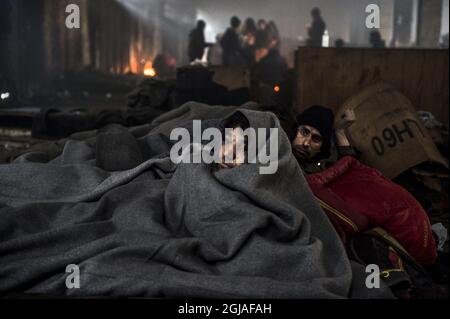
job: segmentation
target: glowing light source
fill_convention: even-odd
[[[330,38],[329,34],[327,30],[326,29],[322,38],[322,47],[329,47]]]
[[[2,93],[0,96],[1,99],[4,100],[8,99],[10,97],[10,93],[8,92],[4,92],[6,93]]]
[[[279,93],[280,91],[280,86],[276,85],[274,87],[274,91],[275,93]]]
[[[144,76],[148,77],[152,77],[156,76],[156,71],[152,68],[146,68],[144,71]]]
[[[151,61],[147,61],[145,64],[143,73],[145,77],[155,77],[157,75],[155,70]]]

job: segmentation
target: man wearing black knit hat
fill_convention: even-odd
[[[336,122],[332,111],[324,106],[316,105],[307,109],[297,117],[297,133],[292,143],[293,152],[306,174],[319,172],[328,167],[342,157],[346,155],[355,155],[345,134],[345,129],[349,127],[355,120],[354,112],[350,110],[344,113],[344,117]],[[333,137],[335,137],[336,147],[332,143]]]

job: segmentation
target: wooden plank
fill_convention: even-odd
[[[390,83],[410,99],[413,105],[418,109],[430,111],[442,122],[448,127],[448,51],[444,50],[390,49],[369,49],[347,48],[342,49],[330,48],[299,48],[296,55],[296,67],[297,77],[296,81],[295,106],[296,110],[300,111],[314,104],[320,104],[325,105],[336,111],[349,98],[364,88],[378,81],[384,81]]]
[[[403,75],[402,86],[400,90],[409,97],[413,104],[415,108],[419,109],[421,107],[417,103],[420,99],[422,83],[424,82],[423,75],[424,68],[426,67],[425,62],[425,52],[421,50],[414,50],[414,51],[404,55],[404,59],[401,71]]]

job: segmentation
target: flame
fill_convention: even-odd
[[[156,70],[155,72],[154,68],[147,68],[145,69],[144,70],[144,76],[148,77],[152,77],[156,76]]]
[[[280,86],[276,85],[274,87],[274,91],[275,93],[279,93],[280,91]]]
[[[135,45],[133,45],[131,46],[130,47],[129,62],[129,66],[131,73],[137,74],[139,70],[138,57],[137,48],[136,50]]]
[[[145,64],[143,74],[147,77],[154,77],[156,76],[156,72],[155,69],[154,69],[151,61],[147,61]]]

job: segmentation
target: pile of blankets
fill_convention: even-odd
[[[349,261],[342,243],[328,218],[316,201],[291,150],[289,140],[273,113],[254,111],[251,104],[238,107],[209,106],[196,103],[188,103],[161,116],[149,124],[129,129],[116,125],[93,131],[78,133],[60,142],[48,152],[44,149],[31,151],[19,157],[11,164],[0,165],[0,295],[21,293],[51,296],[103,297],[236,298],[308,298],[391,297],[387,289],[365,289],[365,269]],[[174,142],[169,139],[172,129],[178,127],[191,128],[193,119],[201,119],[205,125],[203,129],[217,124],[238,109],[248,118],[252,127],[279,127],[279,162],[277,174],[260,176],[258,164],[243,165],[236,168],[216,171],[206,164],[174,164],[168,155]],[[80,289],[67,289],[67,265],[77,265],[80,270]]]

